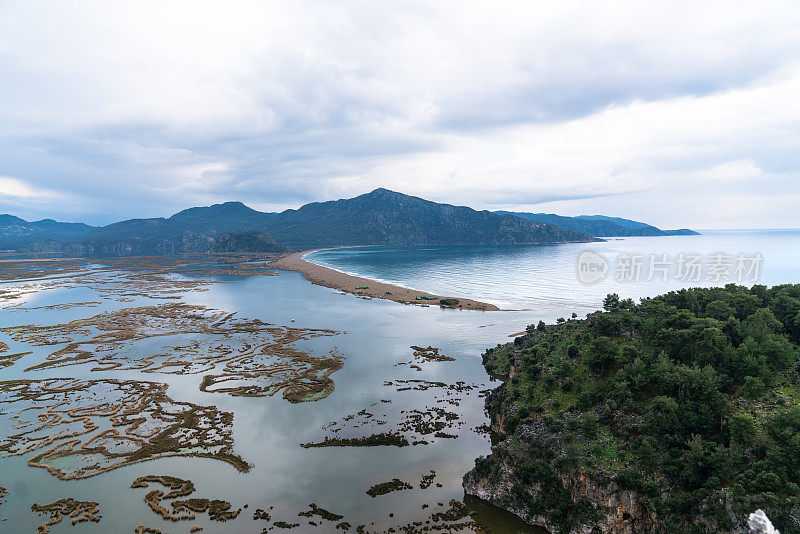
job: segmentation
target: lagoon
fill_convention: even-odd
[[[186,270],[166,276],[181,288],[174,296],[148,291],[124,292],[131,272],[112,268],[89,282],[85,273],[43,277],[37,282],[5,280],[0,289],[29,289],[19,297],[1,301],[0,328],[24,325],[54,325],[125,309],[177,303],[227,312],[277,326],[300,329],[331,329],[338,334],[296,341],[292,346],[312,357],[321,357],[333,350],[344,358],[342,368],[332,373],[333,391],[321,400],[293,403],[276,395],[251,397],[201,391],[202,374],[172,374],[133,369],[93,371],[90,363],[26,371],[62,345],[40,346],[15,339],[10,330],[0,331],[0,341],[9,344],[9,352],[32,351],[0,371],[0,381],[27,380],[61,377],[88,380],[147,381],[168,384],[167,393],[174,400],[232,413],[233,451],[252,466],[246,474],[219,459],[179,456],[155,458],[79,480],[60,480],[43,469],[27,465],[31,453],[14,456],[0,453],[0,484],[10,491],[0,509],[0,530],[13,525],[13,532],[31,532],[46,519],[31,511],[31,505],[68,497],[100,503],[101,522],[80,524],[75,532],[132,532],[140,524],[171,532],[187,532],[192,525],[203,526],[205,532],[259,532],[279,521],[301,524],[295,532],[336,532],[335,522],[299,516],[314,503],[373,533],[431,519],[431,514],[445,512],[453,499],[462,501],[461,476],[472,467],[475,457],[490,453],[489,437],[480,429],[485,422],[482,391],[493,387],[481,364],[481,352],[540,320],[548,321],[597,310],[608,291],[637,299],[689,284],[676,280],[616,281],[612,272],[603,283],[580,283],[576,272],[578,256],[588,249],[613,261],[620,254],[667,254],[762,253],[763,263],[759,283],[800,282],[800,232],[710,232],[700,236],[623,239],[585,245],[474,247],[363,247],[310,253],[308,259],[334,268],[427,291],[471,297],[521,311],[479,312],[403,305],[378,299],[367,301],[307,283],[298,273],[282,271],[273,276],[223,274],[230,264],[203,278]],[[143,502],[146,490],[129,488],[134,479],[148,475],[169,475],[194,481],[197,496],[226,500],[242,511],[235,520],[220,524],[199,513],[193,521],[166,523]],[[356,438],[396,429],[420,444],[403,447],[300,447],[333,436]],[[197,333],[136,340],[120,349],[120,358],[133,359],[204,338]],[[493,532],[542,532],[522,524],[513,517],[475,501],[468,501],[477,522]],[[439,436],[403,425],[414,410],[434,415],[437,408],[456,416]],[[414,487],[371,498],[366,490],[396,477]],[[415,361],[413,346],[437,348],[452,361]],[[0,405],[0,429],[5,440],[19,422]],[[423,490],[419,482],[434,469],[435,482]],[[258,508],[269,511],[272,521],[252,519]],[[97,332],[74,332],[80,342]],[[61,458],[59,466],[68,469],[70,458]],[[53,531],[72,529],[61,523]]]

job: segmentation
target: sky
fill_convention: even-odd
[[[483,209],[622,216],[669,228],[800,228],[800,2],[728,2],[415,1],[148,2],[0,0],[0,213],[102,224],[133,217],[167,216],[186,207],[238,200],[264,212],[295,208],[308,202],[350,197],[383,187],[437,201]]]

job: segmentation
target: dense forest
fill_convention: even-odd
[[[784,534],[800,532],[800,392],[798,377],[800,352],[800,285],[747,288],[731,285],[722,288],[681,290],[636,303],[609,294],[603,309],[582,319],[560,319],[556,325],[531,325],[526,335],[487,351],[483,361],[490,375],[505,382],[486,399],[497,441],[489,458],[480,458],[465,480],[465,488],[550,529],[566,533],[579,525],[631,523],[637,529],[671,532],[742,532],[747,514],[761,507]],[[623,502],[628,495],[634,504]]]

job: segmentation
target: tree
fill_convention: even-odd
[[[616,355],[616,346],[612,339],[604,336],[601,336],[594,339],[591,343],[585,359],[586,364],[593,370],[601,373],[605,371],[606,366],[613,361]]]
[[[603,306],[604,310],[609,311],[614,311],[618,308],[620,303],[620,299],[619,295],[615,293],[611,293],[606,296],[603,302]]]
[[[756,426],[753,418],[745,413],[737,412],[731,416],[728,422],[728,429],[732,442],[742,445],[747,446],[754,442],[756,435]]]

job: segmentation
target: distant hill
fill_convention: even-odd
[[[71,241],[91,231],[94,227],[81,223],[70,223],[60,222],[50,219],[46,219],[30,222],[15,216],[7,214],[0,214],[0,250],[16,249],[34,242],[57,241]]]
[[[679,235],[699,235],[695,231],[687,229],[669,230],[662,230],[654,226],[641,222],[622,218],[599,215],[583,215],[575,217],[560,216],[555,214],[497,211],[498,214],[514,215],[523,219],[557,225],[562,228],[583,233],[596,237],[660,236]]]
[[[215,245],[219,236],[225,233],[233,233],[257,229],[262,226],[267,214],[252,209],[239,202],[227,202],[207,207],[198,207],[186,209],[168,218],[132,219],[110,224],[106,226],[94,229],[78,240],[64,245],[70,253],[91,256],[161,255],[185,253],[201,253],[210,251]]]
[[[42,244],[28,241],[28,249],[53,252],[55,247],[70,254],[94,256],[146,255],[206,252],[223,247],[256,245],[250,238],[240,234],[253,231],[263,234],[259,239],[263,246],[272,240],[288,248],[297,250],[335,246],[381,244],[497,244],[587,242],[595,239],[585,234],[545,223],[526,220],[515,216],[432,202],[381,188],[354,198],[308,204],[296,210],[289,210],[279,213],[264,213],[250,208],[239,202],[228,202],[207,207],[190,208],[168,218],[132,219],[89,230],[76,238]],[[227,244],[218,244],[224,233]]]
[[[689,229],[682,229],[662,230],[642,222],[616,217],[612,217],[600,215],[581,215],[576,218],[588,221],[609,222],[615,223],[620,226],[630,229],[634,232],[639,231],[648,232],[652,232],[654,228],[661,234],[651,234],[654,235],[701,235],[697,232]],[[631,234],[634,235],[652,235],[647,233],[641,234]]]
[[[581,215],[576,217],[576,218],[588,221],[606,221],[615,223],[626,228],[633,229],[656,228],[652,226],[642,222],[616,217],[612,217],[601,215]]]
[[[213,253],[271,253],[284,251],[285,247],[276,242],[272,237],[265,233],[253,230],[236,233],[221,233],[212,249]]]

